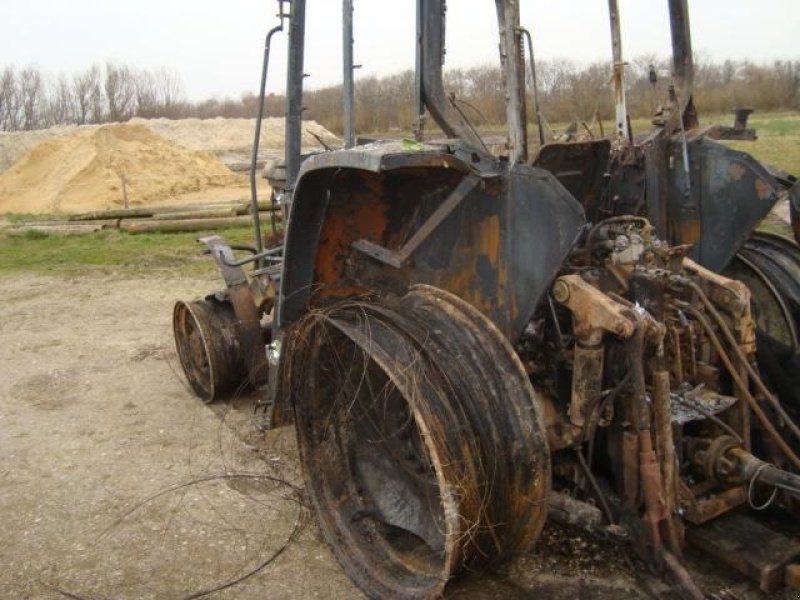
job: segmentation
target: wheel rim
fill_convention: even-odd
[[[173,313],[173,328],[177,353],[186,378],[195,394],[205,402],[211,402],[221,398],[234,389],[243,384],[245,379],[244,364],[238,345],[235,327],[236,321],[231,308],[224,304],[204,300],[189,302],[178,301],[175,305]]]
[[[478,312],[444,292],[420,285],[393,307],[350,302],[323,313],[314,313],[295,326],[287,336],[282,373],[293,402],[306,482],[323,534],[351,578],[371,597],[421,598],[438,596],[452,575],[525,550],[538,535],[546,517],[546,500],[549,488],[549,454],[532,388],[515,354],[500,333]]]

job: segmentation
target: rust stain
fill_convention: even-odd
[[[771,199],[772,195],[772,188],[767,182],[760,178],[755,179],[755,190],[758,198],[765,201]]]
[[[345,227],[343,216],[339,211],[329,211],[321,233],[319,249],[316,259],[316,269],[319,278],[323,281],[334,281],[339,272],[338,255],[341,250],[342,241],[341,239],[343,231]]]
[[[351,243],[357,239],[364,238],[381,243],[384,232],[388,226],[387,209],[386,205],[374,199],[376,195],[368,193],[338,202],[331,203],[326,215],[320,237],[320,242],[315,262],[316,280],[324,287],[318,292],[318,297],[344,297],[362,294],[364,290],[346,283],[345,270],[347,259],[351,252]]]
[[[695,242],[700,238],[701,232],[701,224],[699,220],[691,220],[680,223],[679,228],[681,244],[690,244]]]
[[[482,222],[479,233],[478,252],[486,255],[493,267],[497,268],[500,252],[500,243],[501,237],[499,216],[494,215],[487,218]]]
[[[735,181],[739,181],[743,178],[746,173],[747,169],[743,166],[735,163],[730,166],[728,171],[731,178]]]

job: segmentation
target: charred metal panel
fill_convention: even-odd
[[[549,172],[520,164],[503,173],[488,173],[444,217],[426,232],[428,221],[472,172],[452,154],[429,152],[378,155],[368,152],[340,152],[323,155],[304,166],[288,227],[280,317],[282,327],[303,315],[309,308],[327,305],[345,298],[404,293],[412,284],[427,283],[454,293],[490,317],[506,336],[513,340],[523,330],[585,222],[581,206]],[[414,238],[414,251],[404,261],[389,265],[364,248],[382,249],[388,254],[396,253]]]
[[[600,194],[609,159],[611,147],[610,140],[600,140],[584,142],[552,143],[543,146],[534,160],[533,165],[551,172],[568,191],[581,203],[590,219],[594,221],[600,198]]]
[[[371,172],[375,173],[405,167],[436,166],[456,172],[468,172],[468,167],[454,155],[446,153],[447,147],[427,146],[418,151],[409,152],[399,144],[374,144],[347,151],[329,152],[312,156],[304,160],[297,186],[297,198],[293,204],[287,225],[285,248],[285,257],[280,296],[277,306],[277,323],[280,327],[299,318],[308,308],[312,290],[311,285],[314,278],[314,264],[331,189],[335,187],[341,188],[341,180],[337,186],[333,183],[343,169]]]
[[[572,195],[547,171],[523,165],[519,165],[512,170],[510,196],[507,217],[507,225],[509,233],[507,251],[511,264],[512,301],[515,311],[512,330],[516,336],[523,330],[570,251],[585,222],[584,211]]]
[[[767,215],[777,200],[780,186],[764,167],[748,154],[732,150],[711,140],[700,137],[689,141],[692,183],[688,187],[682,167],[679,144],[674,144],[669,158],[670,200],[670,238],[673,243],[695,243],[692,257],[705,267],[718,272],[727,265],[758,223]]]

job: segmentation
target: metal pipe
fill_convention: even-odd
[[[688,4],[688,0],[669,0],[670,23],[673,60],[673,79],[678,101],[678,116],[682,121],[684,128],[691,129],[698,125],[696,112],[693,105],[692,98],[694,82],[694,68]]]
[[[531,33],[525,28],[520,28],[520,32],[526,37],[530,62],[532,85],[534,103],[534,107],[537,125],[539,135],[540,147],[544,145],[545,141],[538,89],[538,82],[536,74],[536,67]]]
[[[261,230],[257,190],[257,162],[261,131],[261,127],[263,119],[267,77],[270,55],[271,41],[274,34],[283,31],[285,15],[283,9],[283,0],[278,0],[280,24],[269,31],[266,35],[264,49],[257,116],[251,156],[250,171],[251,213],[253,217],[257,251],[260,253],[264,247]]]
[[[449,102],[444,89],[442,72],[445,52],[444,44],[446,0],[419,0],[418,31],[418,68],[420,73],[421,97],[425,106],[436,123],[442,130],[446,136],[459,138],[476,150],[484,152],[484,145],[481,139],[469,126]]]
[[[673,516],[676,512],[679,504],[678,491],[679,474],[672,428],[669,372],[662,370],[652,372],[654,428],[657,447],[661,461],[665,503],[669,517],[668,523],[674,527]],[[677,538],[677,531],[673,530],[672,536]]]
[[[613,86],[616,118],[615,125],[618,139],[629,141],[630,134],[626,101],[624,72],[626,67],[623,59],[621,33],[621,28],[618,4],[618,0],[609,0],[609,10],[612,44],[613,66]]]
[[[525,73],[520,26],[520,9],[518,0],[496,0],[496,4],[500,37],[500,54],[506,94],[506,110],[508,133],[509,162],[513,164],[527,161],[528,156],[525,108]]]
[[[353,47],[354,43],[353,30],[353,15],[354,11],[353,0],[343,0],[343,80],[344,138],[345,148],[352,148],[355,144],[354,113],[354,70]]]
[[[787,428],[800,440],[800,429],[786,412],[778,400],[766,386],[759,375],[752,366],[742,350],[722,317],[708,298],[704,291],[694,282],[690,280],[686,283],[697,295],[721,330],[726,340],[751,379],[755,383],[759,390],[769,402],[784,422]]]
[[[417,0],[416,7],[416,27],[415,76],[414,119],[413,128],[414,138],[418,141],[422,141],[424,137],[425,113],[425,107],[423,77],[424,52],[423,43],[423,28],[424,0]]]
[[[688,303],[678,302],[682,309],[690,313],[700,324],[708,336],[718,355],[740,393],[756,416],[764,429],[794,467],[800,469],[800,458],[786,442],[775,428],[766,414],[752,395],[730,359],[724,349],[721,342],[705,316]]]
[[[300,166],[301,158],[301,136],[303,105],[304,51],[306,0],[291,0],[291,5],[289,29],[289,40],[286,97],[287,104],[285,128],[285,148],[286,178],[285,201],[290,203]]]

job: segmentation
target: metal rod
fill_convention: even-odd
[[[444,88],[443,75],[446,0],[420,0],[418,20],[418,71],[420,75],[420,88],[423,104],[435,122],[446,136],[460,139],[479,152],[483,152],[483,142],[468,125],[460,114],[451,106]]]
[[[353,30],[353,0],[343,0],[343,76],[344,140],[346,148],[352,148],[355,144],[354,111],[355,98],[354,93],[354,70],[353,47],[354,43]]]
[[[609,0],[609,11],[612,43],[613,65],[613,87],[616,119],[615,124],[618,139],[629,141],[630,136],[625,89],[625,64],[623,58],[619,9],[617,0]]]
[[[425,113],[426,112],[423,85],[423,68],[424,60],[423,37],[423,16],[425,8],[423,4],[424,0],[417,0],[416,5],[416,33],[415,66],[415,87],[414,110],[414,121],[413,125],[414,138],[418,141],[422,141],[424,137]]]
[[[608,524],[613,525],[616,523],[607,501],[592,472],[588,465],[586,460],[580,448],[576,448],[575,451],[580,465],[595,494],[601,505],[604,514],[605,514]]]
[[[718,355],[739,391],[741,395],[746,401],[766,432],[780,449],[785,456],[796,468],[800,469],[800,458],[786,442],[771,422],[769,418],[749,391],[748,387],[736,369],[706,317],[691,305],[685,302],[676,303],[684,310],[690,313],[700,324],[708,336]]]
[[[534,107],[540,143],[540,147],[544,145],[545,141],[540,104],[538,89],[538,82],[536,72],[536,66],[533,48],[532,36],[528,29],[524,28],[520,28],[520,32],[525,36],[527,42],[531,73],[533,97],[534,101]]]
[[[513,164],[526,162],[528,154],[525,109],[525,67],[520,28],[520,11],[519,2],[508,0],[497,0],[496,5],[500,39],[500,55],[506,95],[506,114],[508,133],[509,162]]]
[[[760,376],[751,365],[728,326],[702,289],[694,281],[689,281],[688,285],[697,295],[722,332],[731,349],[742,365],[751,379],[762,394],[770,403],[785,424],[800,442],[800,428],[787,413],[773,393],[766,386]]]
[[[251,213],[253,217],[257,251],[261,252],[264,246],[262,237],[257,192],[257,162],[264,108],[271,42],[273,35],[283,30],[284,24],[283,0],[279,0],[279,14],[280,24],[269,31],[266,35],[264,49],[257,116],[251,156],[250,171]]]
[[[694,69],[688,0],[668,0],[670,17],[670,24],[672,48],[672,67],[673,83],[677,94],[678,116],[682,121],[684,128],[691,129],[698,125],[696,112],[693,105],[692,98],[694,82]]]
[[[306,0],[292,0],[289,27],[289,45],[288,56],[285,137],[286,184],[285,197],[285,202],[291,202],[294,186],[300,169],[301,155],[301,136],[303,104],[304,54]]]

